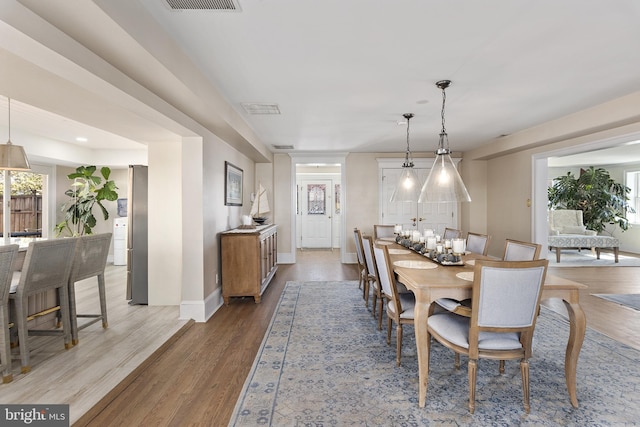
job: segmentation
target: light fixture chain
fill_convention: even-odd
[[[402,167],[413,167],[414,165],[412,158],[412,154],[410,148],[410,120],[413,116],[413,114],[411,113],[407,113],[403,115],[405,117],[407,121],[407,146],[405,156],[405,162]]]

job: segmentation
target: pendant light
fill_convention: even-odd
[[[11,101],[8,97],[8,133],[9,137],[7,143],[0,145],[0,170],[29,171],[31,168],[25,152],[22,146],[12,144],[11,139]]]
[[[410,149],[410,120],[414,115],[411,113],[406,113],[402,116],[406,119],[407,125],[407,146],[405,156],[405,161],[402,165],[402,171],[390,200],[392,202],[406,202],[417,201],[419,194],[420,182],[414,169],[414,165]]]
[[[450,156],[451,151],[449,147],[448,137],[445,127],[445,106],[446,96],[445,89],[450,86],[451,82],[450,80],[437,81],[436,86],[442,90],[442,108],[441,112],[442,126],[435,160],[428,176],[422,188],[419,199],[420,203],[457,202],[472,201],[459,173]]]

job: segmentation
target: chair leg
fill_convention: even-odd
[[[104,274],[100,274],[98,277],[98,286],[100,302],[101,313],[102,319],[102,325],[104,329],[108,328],[107,309],[106,298],[105,283]]]
[[[396,331],[397,336],[396,339],[396,354],[397,352],[396,362],[397,366],[401,366],[402,341],[403,337],[403,329],[402,325],[399,321],[397,324]]]
[[[26,297],[24,298],[19,298],[15,300],[16,320],[18,332],[18,339],[21,362],[21,373],[27,373],[31,370],[29,358],[28,338],[27,327],[27,314],[28,310]]]
[[[385,299],[382,295],[380,298],[380,303],[378,315],[378,330],[382,330],[382,325],[383,309],[385,305]]]
[[[71,341],[72,345],[76,345],[79,341],[78,334],[77,313],[76,309],[75,292],[75,283],[70,283],[68,288],[69,302],[70,321],[71,327]]]
[[[520,364],[522,379],[523,394],[524,406],[525,411],[528,415],[530,412],[530,399],[529,376],[529,363],[527,359],[522,359]]]
[[[459,370],[460,368],[460,357],[459,353],[455,353],[454,358],[454,366],[456,370]]]
[[[387,329],[387,345],[390,345],[391,337],[392,322],[393,322],[392,318],[388,316]]]
[[[377,305],[378,299],[377,292],[374,284],[373,288],[372,299],[372,315],[374,318],[375,320],[376,316],[377,310]]]
[[[475,409],[475,394],[476,388],[477,366],[477,360],[469,359],[468,365],[469,377],[469,405],[468,405],[470,413],[473,414]]]
[[[3,328],[0,332],[0,363],[3,369],[2,378],[2,383],[5,384],[12,381],[11,358],[9,327],[8,329],[9,322],[8,309],[7,305],[0,305],[0,328]]]
[[[505,372],[505,362],[504,360],[500,360],[499,363],[499,374],[504,374]]]
[[[68,286],[62,286],[58,288],[59,297],[61,302],[60,307],[63,328],[64,346],[66,350],[74,346],[71,343],[71,334],[70,307],[69,299]]]
[[[365,307],[367,307],[368,309],[369,297],[369,283],[368,279],[364,281],[363,297],[365,301]]]

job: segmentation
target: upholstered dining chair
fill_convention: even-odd
[[[395,226],[393,225],[389,225],[375,224],[374,227],[374,239],[376,240],[381,238],[390,237],[394,237]]]
[[[449,240],[459,238],[463,237],[462,236],[462,231],[458,229],[449,228],[445,228],[442,238],[444,240]]]
[[[0,246],[0,342],[0,367],[2,370],[2,382],[5,383],[11,382],[13,378],[12,373],[9,327],[9,309],[8,305],[11,283],[13,272],[13,263],[19,248],[18,245],[12,245]]]
[[[471,232],[468,232],[467,235],[466,246],[466,250],[473,253],[480,254],[486,256],[488,252],[489,244],[491,237],[490,235]]]
[[[372,289],[372,313],[373,317],[378,319],[378,329],[381,330],[381,326],[383,309],[383,300],[378,277],[377,274],[376,262],[374,258],[373,247],[373,240],[369,237],[363,237],[362,240],[364,254],[367,267],[367,282],[365,285],[367,288],[367,299],[369,295],[369,289]],[[378,301],[381,304],[378,306]]]
[[[104,273],[112,237],[112,233],[104,233],[100,234],[86,235],[79,236],[73,260],[71,273],[69,279],[69,291],[70,313],[72,345],[76,345],[79,341],[78,331],[85,328],[101,319],[103,329],[108,327],[106,298]],[[82,280],[94,277],[97,279],[100,310],[100,314],[77,314],[75,295],[75,284]],[[91,320],[78,326],[77,318],[90,318]]]
[[[396,323],[396,362],[397,366],[401,365],[402,346],[403,336],[403,324],[414,324],[415,295],[411,291],[403,292],[399,292],[398,286],[386,244],[381,246],[375,245],[374,249],[380,284],[386,302],[387,324],[387,344],[391,343],[391,336],[392,324]]]
[[[21,362],[21,372],[26,373],[31,370],[29,348],[28,335],[63,335],[66,350],[71,347],[71,339],[68,286],[75,249],[78,238],[62,238],[56,239],[32,242],[28,246],[25,257],[22,271],[14,274],[9,301],[13,301],[13,305],[17,327]],[[38,330],[28,329],[28,296],[52,290],[57,291],[63,330],[58,329]]]
[[[358,228],[354,228],[354,239],[356,250],[356,256],[358,272],[359,280],[359,289],[363,289],[363,285],[366,279],[367,274],[366,267],[366,262],[364,256],[362,245],[362,236],[361,232]],[[363,299],[366,300],[364,290],[363,291]]]
[[[505,246],[503,254],[503,261],[522,261],[535,260],[539,259],[542,247],[540,244],[515,240],[511,239],[505,239]]]
[[[529,261],[477,261],[474,267],[474,276],[471,317],[464,317],[446,311],[432,314],[428,317],[427,325],[428,333],[426,344],[429,353],[432,338],[456,353],[468,355],[469,389],[469,411],[473,414],[475,407],[477,361],[481,358],[505,360],[520,360],[524,407],[526,413],[530,413],[529,378],[529,359],[532,354],[532,339],[536,322],[542,290],[548,264],[547,260]]]

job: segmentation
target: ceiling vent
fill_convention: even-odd
[[[223,11],[238,12],[242,10],[237,0],[165,0],[170,8],[177,11],[184,10],[202,10]]]
[[[294,146],[292,145],[277,145],[273,144],[272,146],[274,149],[283,150],[293,150],[294,148]]]
[[[278,104],[254,103],[242,103],[241,105],[248,114],[253,115],[277,115],[281,114]]]

